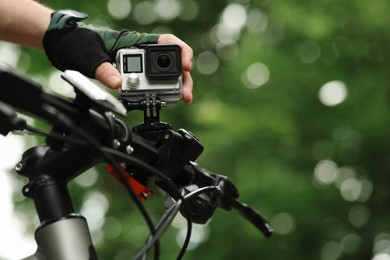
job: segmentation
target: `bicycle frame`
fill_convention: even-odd
[[[97,259],[96,253],[94,248],[85,218],[81,216],[68,216],[63,219],[57,220],[50,224],[46,224],[38,229],[36,231],[35,237],[38,248],[35,254],[22,259],[25,260],[42,260],[51,259],[66,260],[70,259],[79,260],[77,259],[83,260],[88,259],[92,260]]]

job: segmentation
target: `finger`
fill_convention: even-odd
[[[191,71],[192,67],[193,55],[193,50],[186,44],[181,47],[182,49],[182,64],[183,70],[187,72]]]
[[[117,69],[113,67],[114,66],[110,63],[108,62],[104,62],[99,65],[95,71],[95,78],[103,84],[109,88],[114,89],[118,89],[121,85],[121,77]]]
[[[191,76],[189,72],[184,71],[183,74],[183,101],[187,103],[191,103],[193,98],[192,89],[193,91],[193,81]]]

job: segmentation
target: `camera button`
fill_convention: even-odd
[[[138,75],[136,73],[132,73],[128,75],[127,80],[127,85],[131,88],[135,88],[139,85],[140,81]]]

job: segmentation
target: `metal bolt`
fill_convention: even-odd
[[[124,170],[126,168],[126,164],[122,162],[121,164],[120,162],[120,168],[121,166]]]
[[[112,145],[114,149],[118,149],[119,148],[121,144],[119,140],[115,139],[114,139],[112,143]]]
[[[18,173],[19,172],[22,170],[23,166],[24,165],[20,162],[16,164],[15,169]]]
[[[129,144],[126,148],[127,155],[128,153],[129,155],[133,153],[134,152],[134,148],[130,145]]]
[[[30,188],[27,186],[25,186],[23,191],[26,195],[27,194],[30,192]]]
[[[165,140],[167,140],[171,137],[169,136],[171,135],[167,134],[164,136]]]

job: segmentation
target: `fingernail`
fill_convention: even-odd
[[[108,87],[112,88],[113,89],[117,89],[119,86],[120,77],[119,79],[117,76],[112,75],[107,78],[107,83]]]

